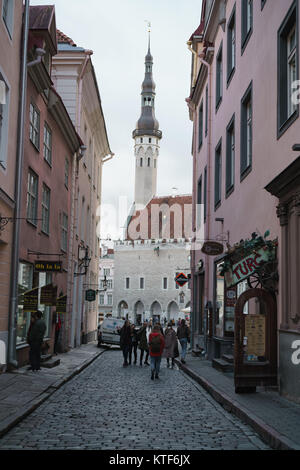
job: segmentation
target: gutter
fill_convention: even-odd
[[[18,289],[19,256],[20,234],[20,213],[21,205],[23,164],[24,154],[24,139],[25,113],[27,93],[27,59],[28,43],[29,21],[29,14],[30,0],[25,0],[23,23],[23,45],[22,62],[20,86],[21,89],[19,107],[18,142],[15,182],[15,202],[13,238],[12,249],[12,260],[10,302],[9,319],[8,357],[8,364],[14,367],[18,367],[18,363],[16,359],[16,324]]]

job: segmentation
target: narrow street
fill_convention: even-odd
[[[122,353],[118,350],[108,350],[81,373],[61,388],[35,411],[0,440],[0,449],[28,449],[43,450],[78,449],[101,450],[144,450],[149,449],[172,450],[198,450],[209,449],[248,450],[269,449],[252,429],[227,412],[219,405],[198,385],[177,368],[173,370],[166,367],[166,361],[163,360],[159,380],[151,381],[149,367],[130,366],[126,368],[122,367]]]

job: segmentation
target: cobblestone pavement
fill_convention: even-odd
[[[120,351],[107,351],[82,372],[56,392],[35,411],[0,440],[0,449],[84,449],[135,450],[144,449],[166,450],[239,449],[268,449],[252,429],[227,412],[219,405],[198,385],[177,368],[167,369],[165,360],[162,361],[160,379],[151,381],[149,367],[130,366],[126,368],[122,367],[122,355]]]

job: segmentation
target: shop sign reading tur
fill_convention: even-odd
[[[233,286],[237,284],[245,279],[255,272],[259,267],[262,262],[267,262],[269,259],[269,252],[263,249],[260,249],[240,261],[234,265],[231,270],[225,273],[226,283],[227,287]]]

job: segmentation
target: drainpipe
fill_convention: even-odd
[[[32,61],[27,63],[27,67],[32,67],[32,66],[40,64],[43,56],[45,55],[46,51],[44,49],[40,48],[36,48],[35,52],[37,57],[36,59]]]
[[[23,45],[22,64],[20,81],[21,91],[20,96],[19,111],[18,134],[18,143],[15,182],[15,202],[13,238],[12,251],[11,283],[10,300],[9,328],[8,351],[8,364],[14,367],[18,367],[18,363],[16,359],[16,319],[18,303],[18,282],[19,260],[20,216],[22,185],[22,174],[24,151],[24,132],[25,118],[26,100],[27,78],[27,57],[28,43],[29,21],[29,12],[30,0],[25,0],[23,23]]]

